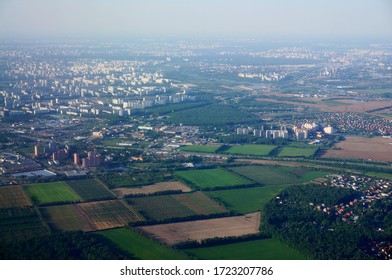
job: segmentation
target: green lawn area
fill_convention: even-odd
[[[178,260],[187,259],[187,257],[182,254],[162,245],[157,242],[147,238],[131,230],[124,228],[115,229],[102,231],[95,233],[107,238],[116,246],[132,256],[132,257],[136,259],[147,260]]]
[[[271,145],[264,145],[248,144],[250,145],[234,146],[230,147],[229,149],[224,152],[224,153],[228,154],[243,155],[262,156],[266,156],[270,154],[277,146]]]
[[[27,185],[23,185],[26,191],[34,203],[37,204],[51,203],[60,202],[71,202],[82,201],[82,198],[68,185],[64,182],[54,182],[50,183],[35,184]]]
[[[288,147],[283,147],[278,154],[279,157],[310,157],[314,155],[317,151],[317,148],[315,147],[306,148]]]
[[[392,180],[392,174],[386,173],[370,172],[366,172],[366,176],[374,177],[379,178],[385,179]]]
[[[222,169],[218,168],[212,169],[193,170],[187,171],[178,171],[173,174],[181,179],[193,187],[201,190],[206,189],[210,189],[222,187],[234,187],[236,186],[252,184],[253,182],[244,178],[242,178]]]
[[[267,238],[269,239],[254,240],[210,247],[191,249],[185,250],[185,252],[199,259],[208,260],[303,260],[307,258],[295,250],[280,242],[271,238]]]
[[[274,198],[282,191],[287,188],[287,185],[281,185],[277,186],[260,187],[252,188],[245,188],[241,189],[225,190],[206,192],[207,195],[214,199],[223,203],[228,209],[241,213],[247,213],[256,211],[262,209],[270,200]]]
[[[186,145],[188,146],[183,146],[178,149],[185,152],[207,153],[214,153],[221,147],[219,146],[215,146],[197,145]]]

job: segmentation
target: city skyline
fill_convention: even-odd
[[[241,1],[228,0],[198,1],[182,1],[178,0],[160,1],[155,0],[141,1],[125,1],[121,0],[107,1],[74,1],[50,1],[46,0],[30,1],[23,0],[9,1],[0,2],[0,38],[69,38],[80,37],[89,39],[98,38],[158,37],[235,38],[253,38],[308,39],[332,38],[389,39],[392,35],[392,3],[385,0],[368,1],[364,0],[328,1],[257,1],[253,0]]]

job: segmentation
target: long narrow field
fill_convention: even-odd
[[[0,208],[14,208],[31,206],[32,204],[30,200],[23,189],[22,186],[6,186],[4,187],[0,187]]]
[[[243,155],[262,156],[266,156],[270,154],[277,146],[271,145],[261,145],[249,144],[247,145],[237,146],[233,146],[228,149],[223,153],[238,155]]]
[[[140,218],[135,211],[130,210],[133,209],[126,206],[122,201],[114,200],[110,200],[108,201],[95,202],[67,205],[53,206],[41,208],[43,215],[51,227],[56,230],[67,231],[79,230],[86,231],[93,231],[125,226],[130,222],[140,220]]]
[[[209,260],[303,260],[307,258],[297,251],[278,241],[271,238],[249,241],[209,247],[184,250],[185,252],[198,259]]]
[[[142,194],[151,194],[159,192],[168,191],[174,191],[191,192],[192,190],[187,186],[180,182],[174,181],[170,181],[168,182],[162,182],[151,185],[144,186],[140,188],[121,188],[113,189],[113,191],[117,196],[121,198],[127,195]]]
[[[231,190],[227,190],[213,191],[206,193],[215,200],[223,202],[227,208],[233,211],[241,213],[247,213],[259,210],[261,210],[267,202],[276,197],[280,192],[284,190],[288,186],[280,185],[272,186],[239,189]]]
[[[260,218],[260,212],[255,212],[248,215],[204,220],[200,220],[187,222],[164,224],[149,226],[137,227],[142,231],[161,242],[170,245],[191,240],[200,241],[204,239],[219,237],[242,236],[242,235],[258,233],[259,232]]]
[[[97,234],[105,237],[110,240],[113,244],[122,250],[131,255],[133,259],[150,260],[178,260],[187,259],[186,256],[168,247],[162,245],[157,242],[147,238],[129,229],[123,228],[116,229],[108,230],[97,232]]]
[[[318,149],[314,147],[305,148],[293,147],[284,147],[279,151],[278,156],[281,157],[310,157],[314,156]]]
[[[11,241],[28,239],[34,237],[47,234],[49,233],[42,223],[36,211],[32,208],[10,208],[8,209],[0,209],[0,243]]]
[[[216,153],[216,151],[222,146],[216,145],[212,146],[202,145],[186,145],[188,146],[183,146],[178,149],[181,151],[187,152],[204,153]]]
[[[222,187],[233,187],[237,186],[253,184],[250,180],[245,179],[230,173],[222,169],[218,168],[212,169],[193,170],[187,171],[178,171],[173,174],[182,179],[191,185],[191,186],[201,190],[206,189],[212,189]]]
[[[64,182],[55,182],[51,183],[46,183],[38,184],[24,185],[24,188],[29,195],[31,199],[34,203],[39,205],[47,203],[66,202],[78,202],[82,201],[82,198],[68,185]]]
[[[161,220],[179,217],[186,217],[196,215],[204,215],[227,212],[227,210],[200,192],[195,193],[172,195],[156,196],[136,198],[127,199],[127,202],[133,206],[137,211],[147,219],[156,220]]]
[[[114,198],[116,197],[101,183],[94,179],[86,179],[84,180],[72,180],[65,182],[84,200],[82,201],[100,200]]]

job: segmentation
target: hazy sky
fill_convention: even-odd
[[[0,38],[27,36],[32,37],[71,37],[75,36],[96,37],[130,37],[134,36],[153,37],[157,36],[208,37],[216,36],[225,37],[260,37],[267,36],[281,38],[330,38],[334,36],[341,37],[377,37],[392,38],[392,0],[251,0],[91,0],[0,0]]]

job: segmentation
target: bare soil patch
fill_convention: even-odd
[[[24,191],[22,187],[23,186],[7,186],[3,187],[0,187],[0,208],[14,208],[31,206],[32,204],[30,200]]]
[[[260,220],[260,212],[255,212],[241,216],[229,217],[221,218],[175,223],[138,227],[140,229],[149,235],[166,244],[170,245],[191,240],[195,240],[199,242],[204,239],[219,237],[223,237],[240,236],[248,234],[254,234],[259,232]]]
[[[144,186],[140,188],[118,188],[113,190],[113,191],[117,196],[121,198],[125,196],[125,195],[136,194],[150,194],[158,192],[174,190],[173,191],[181,190],[183,192],[191,192],[191,189],[187,186],[180,182],[174,181],[172,182],[162,182],[151,185]]]
[[[368,138],[355,136],[347,136],[345,140],[333,146],[339,150],[328,150],[322,157],[329,158],[349,158],[368,159],[378,161],[392,161],[392,139],[388,139],[381,137]]]

